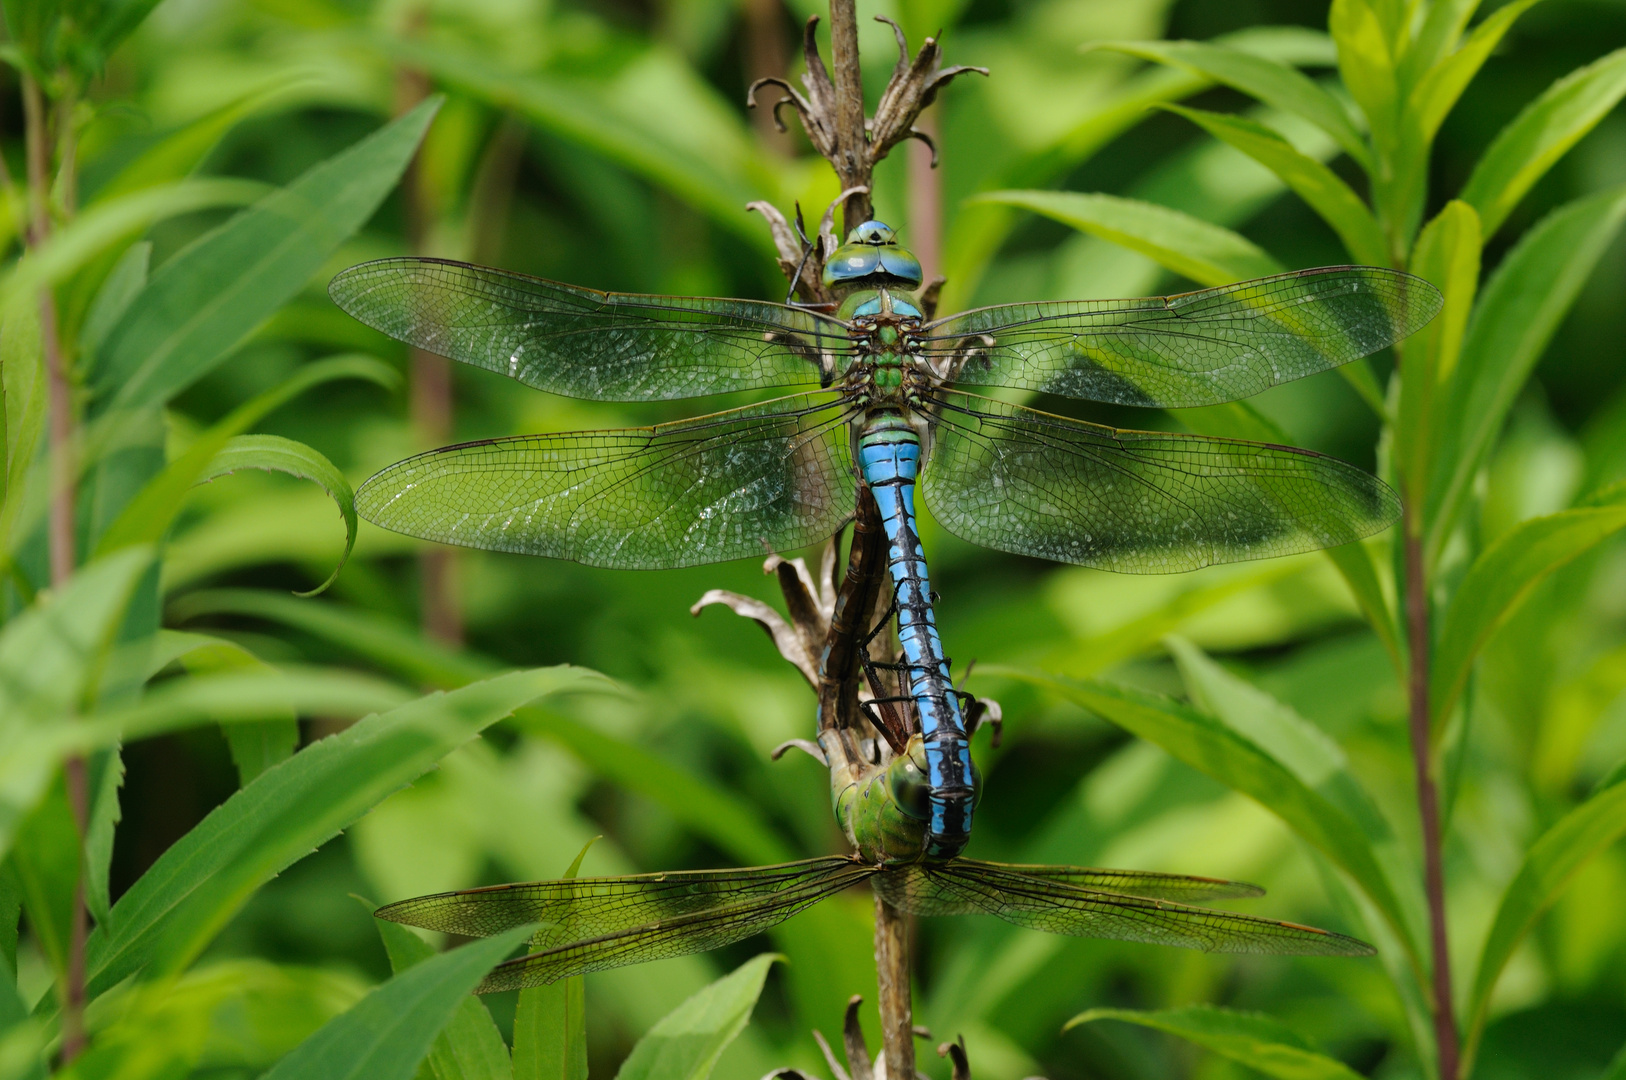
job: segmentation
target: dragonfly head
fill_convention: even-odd
[[[834,252],[826,263],[823,273],[823,283],[830,288],[874,288],[889,286],[913,289],[921,286],[923,275],[919,260],[910,252],[898,244],[895,232],[883,222],[870,220],[851,230],[845,243]]]

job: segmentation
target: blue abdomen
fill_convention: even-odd
[[[926,562],[916,529],[914,492],[921,448],[917,434],[900,416],[880,416],[862,432],[859,445],[860,469],[876,500],[889,546],[889,567],[894,583],[899,635],[909,694],[917,708],[927,761],[927,777],[930,787],[926,851],[933,856],[950,857],[958,853],[969,839],[975,793],[970,753],[959,699],[952,687],[948,665],[935,624]]]

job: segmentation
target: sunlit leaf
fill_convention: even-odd
[[[520,928],[437,955],[398,974],[295,1048],[264,1076],[265,1080],[408,1080],[443,1028],[450,1022],[465,999],[486,973],[527,937],[531,927]]]
[[[977,196],[975,201],[996,203],[1030,210],[1152,258],[1168,269],[1208,287],[1282,272],[1283,267],[1255,244],[1235,232],[1169,208],[1105,194],[1037,191],[1000,191]]]
[[[1274,58],[1215,43],[1190,41],[1149,41],[1141,42],[1102,42],[1091,47],[1120,51],[1165,64],[1182,67],[1237,90],[1278,109],[1305,118],[1332,137],[1337,144],[1366,170],[1371,168],[1370,150],[1342,104],[1327,90],[1293,66]]]
[[[1290,142],[1263,125],[1243,117],[1166,105],[1168,110],[1188,118],[1215,136],[1266,166],[1307,203],[1336,232],[1356,264],[1387,266],[1390,261],[1387,242],[1381,229],[1359,197],[1330,168],[1297,150]]]
[[[1604,491],[1591,505],[1524,521],[1500,537],[1475,560],[1454,593],[1435,647],[1430,680],[1430,707],[1437,737],[1455,707],[1477,655],[1492,633],[1514,613],[1533,588],[1551,573],[1626,526],[1626,490],[1618,486]]]
[[[1404,942],[1410,940],[1404,911],[1359,824],[1325,797],[1308,786],[1270,752],[1200,712],[1159,695],[1100,682],[1088,682],[1001,669],[1080,706],[1162,748],[1180,760],[1254,800],[1281,818],[1291,829],[1351,877]]]
[[[334,250],[366,222],[398,180],[440,103],[436,97],[320,165],[199,239],[163,264],[110,332],[91,382],[102,408],[127,409],[162,403],[208,372],[267,317],[306,285]]]
[[[1486,238],[1494,235],[1523,196],[1552,165],[1608,114],[1626,93],[1626,48],[1621,48],[1561,78],[1509,123],[1480,159],[1459,197],[1479,211]]]
[[[1441,125],[1464,91],[1515,21],[1539,0],[1513,0],[1495,11],[1480,23],[1458,49],[1427,70],[1411,92],[1408,108],[1409,117],[1425,146],[1431,144]]]
[[[576,976],[545,985],[524,988],[519,993],[514,1024],[513,1080],[587,1080],[588,1068],[585,1023],[585,978]],[[568,879],[577,877],[583,860],[595,840],[589,840],[561,877]]]
[[[1626,217],[1626,187],[1614,187],[1569,203],[1544,218],[1506,255],[1483,289],[1466,331],[1457,368],[1451,378],[1449,399],[1441,403],[1432,458],[1438,463],[1432,475],[1427,506],[1428,550],[1432,562],[1450,535],[1472,479],[1481,466],[1514,401],[1559,324]]]
[[[108,924],[97,927],[87,946],[87,973],[92,992],[100,992],[135,971],[147,967],[157,973],[175,972],[190,962],[255,890],[480,731],[527,701],[594,681],[592,673],[572,668],[548,668],[510,673],[445,694],[436,693],[362,721],[316,744],[257,777],[169,849],[115,904]]]
[[[688,999],[665,1017],[640,1039],[617,1073],[617,1080],[707,1080],[725,1048],[742,1032],[759,997],[770,966],[781,957],[765,953],[749,961]]]
[[[1123,1021],[1175,1035],[1276,1080],[1355,1080],[1360,1075],[1342,1063],[1316,1050],[1310,1041],[1268,1015],[1201,1006],[1196,1006],[1151,1012],[1106,1008],[1091,1009],[1070,1019],[1067,1028],[1106,1019]]]
[[[1483,948],[1471,991],[1467,1040],[1469,1062],[1483,1032],[1492,992],[1515,948],[1524,939],[1541,913],[1547,909],[1586,862],[1615,843],[1626,831],[1626,782],[1626,771],[1618,770],[1603,787],[1553,825],[1529,848],[1515,876],[1504,891]]]

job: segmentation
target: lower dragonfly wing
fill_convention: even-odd
[[[986,547],[1119,572],[1168,574],[1220,563],[1286,555],[1349,543],[1385,528],[1400,516],[1398,497],[1382,480],[1334,458],[1288,447],[1173,433],[1120,431],[951,390],[934,390],[937,414],[930,461],[923,478],[924,496],[935,518],[954,535]]]
[[[876,888],[893,906],[919,914],[986,913],[1026,928],[1073,936],[1133,941],[1191,948],[1211,952],[1294,955],[1371,955],[1372,947],[1354,938],[1311,927],[1153,899],[1085,888],[988,863],[953,860],[939,864],[921,863],[889,870],[876,878]]]
[[[1249,898],[1265,895],[1262,888],[1248,883],[1205,877],[1146,871],[1035,864],[1007,864],[960,858],[956,864],[968,868],[1021,874],[1028,877],[1117,894],[1189,903],[1220,899]]]
[[[471,890],[406,900],[378,909],[377,916],[401,923],[468,936],[490,936],[529,922],[541,924],[531,943],[536,951],[497,966],[476,991],[481,993],[540,985],[579,974],[715,949],[766,930],[820,900],[868,878],[875,870],[848,857],[835,856],[771,866],[732,870],[671,872],[620,877],[565,879]]]
[[[547,556],[612,568],[653,569],[706,564],[801,547],[827,538],[852,513],[856,495],[847,434],[848,407],[836,392],[795,396],[656,427],[504,438],[454,446],[408,458],[371,477],[356,494],[356,511],[377,525],[409,535],[462,546]]]

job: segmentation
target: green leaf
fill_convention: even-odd
[[[636,743],[608,736],[586,725],[542,707],[518,709],[514,719],[524,730],[559,743],[607,780],[657,802],[681,823],[738,861],[747,864],[775,864],[797,857],[776,833],[763,824],[760,813],[725,790],[700,779]]]
[[[235,436],[304,391],[337,379],[362,378],[390,387],[399,380],[393,369],[368,356],[350,355],[329,358],[301,366],[290,378],[235,409],[200,436],[131,499],[99,540],[97,549],[100,554],[138,543],[155,543],[165,536],[193,485],[221,472],[208,472]],[[347,532],[346,559],[355,539],[356,520],[350,487],[325,458],[318,463],[309,455],[294,453],[281,445],[298,446],[287,439],[265,444],[264,458],[276,465],[255,466],[304,470],[338,501]],[[253,454],[238,454],[239,467],[247,467]]]
[[[1250,241],[1235,232],[1163,206],[1105,194],[1038,191],[998,191],[973,197],[972,203],[994,203],[1025,208],[1147,256],[1172,271],[1208,287],[1281,272],[1281,265]]]
[[[581,975],[546,985],[522,989],[519,993],[514,1024],[513,1080],[587,1080],[588,1072],[585,1026],[585,980]],[[583,847],[562,877],[569,879],[577,877],[582,861],[596,837]]]
[[[636,1044],[617,1074],[617,1080],[707,1080],[725,1048],[743,1031],[759,997],[768,971],[779,956],[763,953],[697,993],[664,1017]]]
[[[513,1080],[508,1049],[487,1008],[480,998],[471,994],[460,1001],[452,1018],[436,1037],[428,1053],[428,1064],[436,1080]],[[406,927],[383,919],[374,919],[390,960],[392,973],[396,975],[435,956],[435,950],[422,938]],[[370,913],[375,905],[363,901]]]
[[[365,224],[403,172],[442,99],[432,98],[367,138],[307,171],[289,186],[271,194],[165,262],[110,333],[91,383],[103,409],[130,408],[161,404],[211,370],[260,323],[304,287],[339,245]]]
[[[528,936],[531,927],[523,927],[434,956],[391,978],[348,1011],[328,1023],[264,1074],[264,1080],[408,1080],[433,1043],[483,976]]]
[[[238,774],[240,786],[245,786],[267,769],[290,758],[299,744],[299,731],[296,712],[291,708],[270,719],[222,725],[222,731]],[[192,673],[245,672],[271,673],[275,670],[240,645],[220,639],[201,637],[194,646],[177,655],[176,660]]]
[[[246,205],[265,195],[266,186],[258,182],[229,177],[187,180],[135,192],[93,205],[57,232],[43,246],[29,251],[0,282],[0,309],[43,288],[58,285],[106,249],[134,237],[161,219],[214,207]]]
[[[1468,204],[1454,199],[1424,228],[1413,248],[1410,271],[1437,286],[1443,297],[1442,311],[1421,332],[1400,346],[1402,377],[1395,429],[1394,457],[1402,486],[1415,506],[1426,498],[1441,399],[1440,390],[1454,375],[1477,289],[1482,239],[1477,214]]]
[[[382,714],[370,716],[338,734],[321,740],[253,780],[169,849],[115,904],[108,922],[94,931],[87,946],[87,974],[92,993],[99,993],[142,967],[161,975],[182,970],[261,885],[356,820],[359,816],[435,764],[440,758],[529,700],[587,684],[598,677],[581,669],[558,667],[510,673],[445,694],[432,694]]]
[[[60,771],[52,782],[44,798],[37,803],[19,827],[9,856],[21,889],[23,908],[34,936],[59,980],[66,972],[80,870],[79,853],[81,841]]]
[[[1388,244],[1381,228],[1360,198],[1326,165],[1298,151],[1293,145],[1270,128],[1246,118],[1171,105],[1161,107],[1191,120],[1208,132],[1267,167],[1310,206],[1337,233],[1355,263],[1380,266],[1389,266]]]
[[[94,356],[110,330],[123,316],[130,304],[148,282],[152,242],[144,240],[130,245],[108,273],[87,311],[79,333],[80,348],[86,356]]]
[[[1626,49],[1622,47],[1558,80],[1502,130],[1478,163],[1459,197],[1479,211],[1486,239],[1494,235],[1523,196],[1552,165],[1608,114],[1626,93]]]
[[[1534,587],[1551,573],[1626,526],[1626,487],[1607,488],[1600,503],[1524,521],[1502,536],[1476,558],[1455,591],[1435,646],[1430,683],[1430,709],[1436,739],[1441,733],[1467,681],[1475,659],[1489,637],[1518,609]]]
[[[15,528],[26,502],[38,494],[30,486],[42,478],[44,470],[35,468],[48,404],[47,381],[41,341],[38,303],[32,297],[0,311],[0,388],[3,392],[5,451],[4,489],[0,501],[0,558],[9,566]]]
[[[1329,14],[1329,31],[1337,45],[1339,70],[1346,88],[1365,113],[1380,160],[1394,147],[1397,121],[1397,93],[1394,55],[1390,37],[1370,0],[1333,0]],[[1382,170],[1374,170],[1375,179]]]
[[[1427,516],[1427,551],[1433,563],[1450,535],[1462,504],[1512,404],[1603,252],[1608,248],[1626,215],[1626,186],[1618,186],[1566,204],[1535,225],[1505,257],[1487,283],[1467,327],[1459,361],[1436,425],[1436,468],[1431,477]]]
[[[1318,1052],[1310,1041],[1266,1014],[1241,1012],[1207,1006],[1193,1006],[1151,1012],[1106,1008],[1092,1009],[1074,1016],[1063,1029],[1106,1019],[1123,1021],[1175,1035],[1277,1080],[1356,1080],[1360,1075],[1339,1061]]]
[[[503,110],[512,110],[546,130],[589,149],[670,190],[753,247],[765,251],[772,247],[767,231],[741,208],[780,188],[773,170],[730,106],[724,106],[705,83],[661,48],[651,48],[628,60],[609,78],[581,79],[553,70],[529,75],[504,71],[486,55],[416,39],[394,38],[382,44],[391,58]]]
[[[1514,0],[1494,12],[1480,23],[1458,49],[1430,67],[1412,90],[1408,107],[1408,117],[1425,146],[1431,144],[1441,125],[1464,91],[1515,21],[1539,0]]]
[[[326,590],[337,578],[354,546],[358,525],[353,491],[341,472],[323,455],[306,444],[274,435],[233,436],[216,454],[198,481],[206,482],[245,468],[275,471],[315,482],[325,490],[337,505],[346,530],[346,543],[338,563],[328,578],[312,590],[295,594],[304,597],[312,597]]]
[[[1464,1076],[1471,1064],[1486,1022],[1491,994],[1513,951],[1526,936],[1541,913],[1549,907],[1585,863],[1626,835],[1626,784],[1619,783],[1626,775],[1617,770],[1615,783],[1602,788],[1552,826],[1529,848],[1515,876],[1505,889],[1481,953],[1470,999]]]
[[[1602,1075],[1598,1080],[1626,1080],[1626,1045],[1623,1045]]]
[[[1377,568],[1371,550],[1361,541],[1326,549],[1325,554],[1339,571],[1359,609],[1381,642],[1398,672],[1405,671],[1405,660],[1396,616],[1377,574]]]
[[[422,636],[417,628],[376,613],[334,603],[309,602],[271,591],[240,589],[190,591],[168,607],[173,620],[182,623],[200,616],[230,614],[265,619],[307,633],[368,660],[410,683],[449,690],[491,675],[502,667],[497,661],[470,651],[445,648]]]
[[[106,920],[111,904],[109,878],[116,826],[122,819],[120,794],[125,774],[121,748],[117,746],[94,753],[88,761],[88,788],[91,796],[84,847],[84,902],[92,920],[98,923]]]
[[[14,873],[5,862],[0,861],[0,1052],[4,1055],[0,1062],[8,1080],[44,1080],[47,1074],[42,1053],[46,1043],[45,1032],[29,1017],[29,1009],[19,990],[15,976],[16,960],[16,942],[20,897]]]
[[[1367,896],[1399,938],[1410,945],[1405,913],[1358,822],[1324,796],[1310,787],[1271,753],[1209,716],[1160,695],[1101,682],[1086,682],[1002,668],[1000,672],[1025,680],[1082,707],[1169,752],[1174,757],[1257,802],[1282,819],[1295,833],[1345,871]],[[1414,970],[1420,970],[1415,951],[1411,955]]]
[[[1344,106],[1318,83],[1286,63],[1270,57],[1219,44],[1191,41],[1098,42],[1089,47],[1123,52],[1166,65],[1178,66],[1237,90],[1282,111],[1303,117],[1326,133],[1367,172],[1373,167],[1369,148]]]

